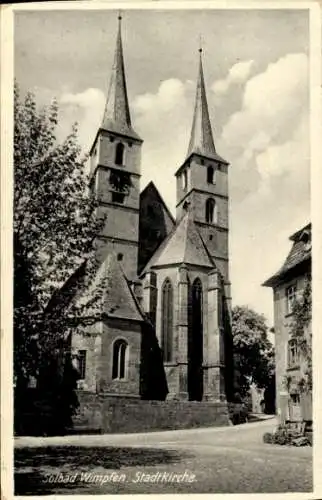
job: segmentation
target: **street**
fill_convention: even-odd
[[[312,491],[312,447],[299,448],[265,444],[262,440],[263,433],[274,430],[277,421],[272,418],[263,421],[245,424],[240,426],[121,435],[89,435],[41,438],[29,437],[15,438],[15,495],[68,494],[155,493],[242,493],[307,492]]]

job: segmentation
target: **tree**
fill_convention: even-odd
[[[238,386],[238,390],[242,396],[246,396],[249,390],[251,383],[255,383],[258,388],[268,388],[273,382],[275,375],[274,349],[267,336],[268,327],[264,316],[247,307],[237,306],[232,309],[232,327],[234,355],[236,362],[239,375]]]
[[[48,365],[48,359],[58,358],[72,322],[87,317],[97,297],[92,296],[80,304],[74,299],[77,287],[87,286],[95,274],[96,264],[93,258],[94,248],[93,243],[104,221],[96,216],[97,199],[89,187],[89,179],[86,170],[87,157],[81,155],[81,149],[77,142],[77,125],[73,126],[69,135],[60,143],[56,140],[58,124],[58,106],[55,100],[47,107],[38,110],[34,94],[28,93],[22,98],[19,86],[15,83],[14,98],[14,221],[14,370],[17,384],[25,384],[31,374],[37,378],[41,365]]]
[[[292,311],[292,318],[290,332],[291,338],[295,340],[301,356],[305,362],[305,366],[303,376],[298,383],[300,392],[305,392],[312,391],[312,334],[311,330],[312,308],[312,291],[311,276],[308,276],[302,293],[296,299],[293,304]]]

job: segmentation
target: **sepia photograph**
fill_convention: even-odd
[[[12,154],[13,326],[12,367],[14,490],[15,496],[127,494],[313,493],[313,419],[311,215],[312,127],[312,58],[316,56],[312,42],[312,13],[309,7],[248,7],[182,6],[123,4],[96,8],[88,3],[60,2],[54,6],[23,5],[13,8],[13,150]]]

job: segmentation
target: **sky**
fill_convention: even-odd
[[[309,25],[308,12],[304,10],[155,10],[123,10],[122,30],[126,75],[133,127],[143,139],[141,190],[152,179],[170,209],[175,214],[175,172],[186,157],[192,120],[198,64],[199,39],[203,48],[203,62],[209,109],[217,152],[229,162],[230,228],[230,269],[233,305],[246,305],[265,315],[269,325],[273,325],[273,298],[271,290],[260,285],[279,269],[291,247],[289,236],[310,221],[309,44]],[[90,148],[102,117],[114,53],[118,14],[115,10],[85,11],[56,11],[15,12],[15,76],[23,91],[34,91],[39,105],[48,105],[55,96],[60,106],[59,138],[66,136],[76,120],[79,125],[79,140],[85,152]]]

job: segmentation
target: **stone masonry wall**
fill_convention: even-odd
[[[226,403],[210,403],[178,401],[143,401],[130,398],[98,395],[80,391],[78,395],[80,406],[78,413],[74,418],[74,432],[86,431],[90,432],[95,431],[103,433],[116,433],[145,432],[170,429],[183,429],[212,426],[219,426],[228,425],[228,412]]]

